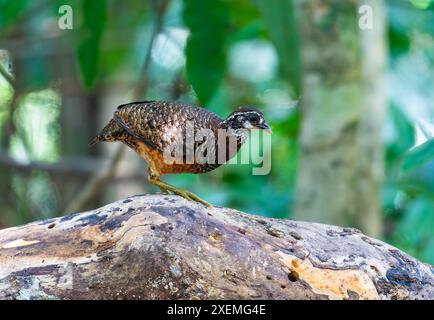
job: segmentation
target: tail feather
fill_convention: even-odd
[[[99,135],[95,137],[89,142],[89,146],[92,146],[96,144],[101,141],[102,141],[101,136]]]
[[[114,119],[112,119],[101,131],[99,135],[98,135],[89,142],[89,146],[92,146],[99,142],[108,141],[116,141],[126,132],[123,128],[118,125]]]

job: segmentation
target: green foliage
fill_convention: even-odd
[[[125,37],[125,34],[134,33],[143,28],[143,24],[150,34],[155,20],[155,15],[153,15],[150,7],[153,3],[143,2],[138,2],[135,0],[126,0],[119,2],[108,2],[107,17],[116,17],[116,19],[108,18],[105,25],[104,36],[101,45],[103,54],[100,55],[100,69],[97,76],[106,80],[112,76],[118,78],[118,73],[124,62],[129,62],[128,58],[136,54],[134,46],[134,37]],[[144,51],[147,47],[148,41],[145,43],[140,43],[137,47]],[[141,72],[141,69],[137,68],[133,71]],[[139,62],[143,64],[143,59]]]
[[[31,1],[27,0],[0,0],[0,28],[5,28],[14,23],[24,14],[29,5],[30,5]]]
[[[427,9],[432,5],[434,5],[434,0],[410,0],[411,4],[417,8],[420,9]]]
[[[87,89],[91,89],[93,86],[97,77],[101,54],[100,47],[106,20],[106,13],[107,7],[106,0],[94,0],[90,1],[82,0],[82,7],[83,20],[82,33],[82,39],[77,50],[77,55],[80,69],[84,84]]]
[[[410,171],[423,165],[429,162],[434,160],[434,138],[427,141],[421,145],[407,152],[403,159],[402,167],[402,171],[405,173]]]
[[[393,59],[399,57],[408,52],[408,51],[410,47],[410,38],[407,32],[406,31],[402,32],[396,27],[392,25],[391,25],[388,31],[388,38],[390,51],[392,55]]]
[[[184,7],[183,18],[191,33],[187,43],[186,52],[186,69],[188,79],[202,104],[207,104],[213,96],[219,87],[224,76],[226,64],[226,51],[229,21],[229,9],[227,0],[210,0],[206,1],[198,0],[185,0]]]
[[[258,7],[255,3],[250,0],[240,0],[236,1],[230,1],[230,25],[231,31],[235,31],[229,34],[229,39],[230,43],[234,43],[245,40],[257,39],[258,37],[262,38],[267,36],[265,28],[261,14]]]
[[[415,144],[415,131],[413,123],[408,118],[402,110],[397,106],[392,104],[390,108],[390,118],[392,122],[393,128],[395,132],[395,138],[388,147],[389,158],[395,159],[399,157]]]
[[[301,92],[301,65],[300,54],[299,35],[295,16],[295,12],[293,0],[260,0],[258,3],[264,18],[271,40],[275,46],[279,57],[281,73],[284,79],[290,82],[293,88],[293,96],[298,97]]]
[[[385,218],[391,232],[387,237],[387,241],[426,261],[433,261],[433,255],[426,248],[433,248],[434,236],[432,225],[434,217],[432,209],[434,205],[433,190],[432,185],[434,181],[430,172],[432,169],[421,167],[432,159],[432,140],[422,145],[413,149],[415,142],[415,123],[407,117],[400,107],[392,105],[389,110],[389,116],[394,134],[392,140],[387,144],[386,169],[386,181],[383,191],[383,207]]]
[[[428,244],[434,244],[434,237],[432,231],[434,224],[434,203],[423,198],[417,198],[408,205],[407,211],[398,225],[397,234],[399,237],[400,246],[415,255],[420,256],[429,261],[434,261],[434,250],[426,250]]]

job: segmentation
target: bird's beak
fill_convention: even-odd
[[[261,129],[270,134],[272,133],[272,130],[270,126],[265,122],[262,123],[262,124],[257,127],[260,129]]]

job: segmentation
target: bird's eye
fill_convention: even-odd
[[[259,120],[259,119],[258,115],[254,114],[250,115],[248,119],[249,119],[250,122],[258,122]]]

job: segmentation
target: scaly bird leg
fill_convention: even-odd
[[[180,189],[174,186],[169,184],[162,181],[157,177],[149,176],[148,181],[152,184],[158,187],[162,192],[166,192],[169,191],[186,199],[190,201],[195,201],[200,203],[208,207],[212,207],[212,205],[199,197],[193,193],[189,191],[184,189]]]

